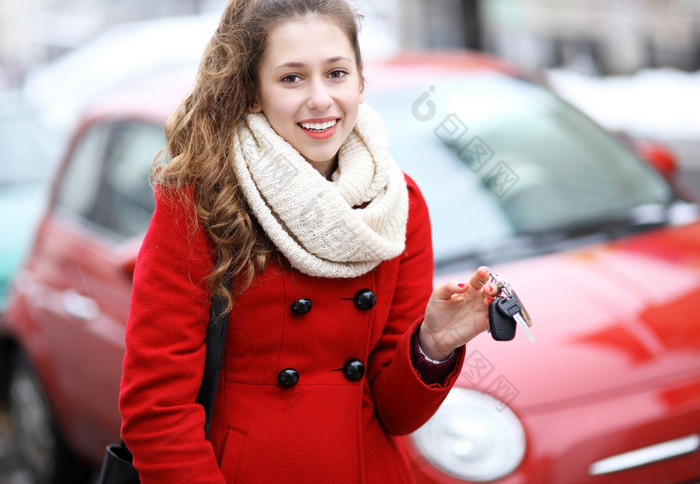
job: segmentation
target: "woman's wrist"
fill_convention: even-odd
[[[418,345],[418,349],[423,358],[430,363],[435,364],[441,364],[446,362],[451,359],[454,354],[454,349],[445,359],[441,360],[437,360],[433,359],[429,356],[426,353],[421,346],[419,341]]]
[[[429,361],[438,363],[443,362],[450,358],[454,351],[454,349],[443,349],[439,348],[429,331],[425,329],[425,325],[424,324],[420,327],[419,332],[418,347],[420,351]]]

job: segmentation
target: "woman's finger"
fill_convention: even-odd
[[[470,280],[470,286],[477,290],[481,290],[483,286],[487,283],[490,277],[490,274],[487,268],[482,266],[478,268],[472,276]]]
[[[494,297],[498,295],[499,291],[499,286],[496,284],[491,283],[484,285],[484,286],[482,290],[485,295],[489,297]]]
[[[452,280],[445,283],[441,285],[434,289],[433,294],[436,297],[440,299],[447,300],[451,298],[453,294],[457,293],[461,293],[465,291],[465,284]]]

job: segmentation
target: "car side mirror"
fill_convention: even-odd
[[[133,277],[138,255],[143,240],[142,236],[137,238],[131,239],[122,244],[117,250],[116,257],[118,266],[122,271],[126,275],[130,278]]]
[[[129,278],[133,277],[135,269],[136,261],[136,256],[125,259],[123,262],[120,266],[123,273],[124,272]]]
[[[667,179],[671,179],[677,175],[678,167],[675,155],[667,146],[657,142],[645,140],[636,140],[635,144],[638,154]]]

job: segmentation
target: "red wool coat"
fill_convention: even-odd
[[[157,193],[157,205],[137,263],[126,344],[120,403],[123,418],[122,435],[132,452],[143,483],[406,483],[414,480],[392,436],[406,434],[418,428],[434,413],[454,382],[464,356],[460,351],[458,364],[442,384],[426,386],[411,363],[410,339],[419,324],[432,288],[432,251],[427,207],[417,187],[409,178],[409,218],[405,253],[352,280],[311,277],[292,269],[288,264],[271,262],[238,299],[230,316],[228,335],[209,439],[204,439],[204,410],[194,402],[202,377],[210,299],[204,283],[212,267],[212,245],[201,228],[193,227],[191,214],[181,203]],[[355,301],[363,288],[376,294],[376,304],[369,308]]]

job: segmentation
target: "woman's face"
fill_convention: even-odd
[[[250,111],[264,113],[275,131],[288,142],[317,169],[327,175],[334,169],[337,152],[352,130],[356,122],[359,105],[364,99],[360,72],[356,65],[355,53],[345,32],[334,21],[318,16],[313,16],[300,20],[289,21],[279,24],[272,29],[260,63],[257,101]]]

